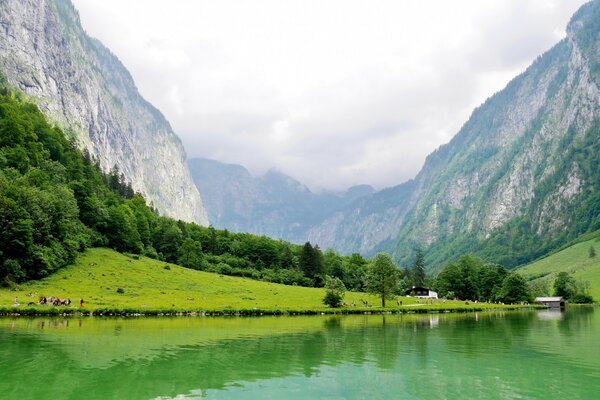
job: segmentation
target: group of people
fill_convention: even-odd
[[[70,298],[65,299],[61,299],[56,297],[45,298],[47,297],[42,296],[39,300],[39,304],[42,305],[64,306],[68,306],[72,303],[71,302]]]
[[[61,299],[57,297],[52,297],[48,298],[44,296],[42,296],[39,300],[39,304],[42,305],[64,306],[70,306],[71,304],[71,299],[69,298],[65,299]],[[82,307],[84,306],[84,300],[81,298],[79,302],[79,306]]]
[[[62,306],[70,306],[72,302],[70,298],[62,299],[56,297],[52,297],[48,298],[44,296],[40,296],[37,304],[43,305]],[[19,298],[16,296],[13,305],[15,308],[20,306]],[[83,298],[80,298],[79,303],[79,307],[84,307],[84,302]],[[26,296],[33,297],[39,293],[36,291],[35,293],[31,292]],[[29,301],[27,304],[30,306],[32,306],[36,304],[34,301]]]

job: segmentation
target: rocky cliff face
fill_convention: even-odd
[[[162,213],[178,219],[206,224],[208,220],[198,192],[192,181],[185,159],[184,149],[163,115],[140,95],[129,72],[111,52],[98,41],[88,36],[81,27],[78,14],[69,0],[0,0],[0,67],[11,85],[19,88],[31,98],[49,118],[65,129],[79,145],[98,159],[103,170],[109,171],[116,165],[136,191],[140,192]]]
[[[308,229],[319,223],[329,215],[356,199],[373,193],[373,188],[367,185],[350,188],[346,193],[313,193],[305,185],[282,173],[272,170],[259,177],[254,177],[243,167],[239,165],[221,163],[217,161],[197,158],[189,161],[190,169],[195,182],[203,194],[210,222],[216,227],[229,229],[235,231],[259,234],[301,243],[306,242]]]
[[[474,252],[511,266],[541,255],[583,232],[600,228],[597,172],[593,172],[600,154],[600,135],[598,131],[600,116],[600,3],[596,1],[585,5],[576,13],[568,27],[568,37],[535,61],[529,68],[476,110],[455,137],[428,157],[422,170],[413,181],[371,196],[338,213],[310,231],[310,237],[324,247],[331,246],[345,251],[360,250],[365,253],[372,253],[382,249],[392,251],[397,260],[406,262],[416,244],[426,247],[430,264],[441,265],[461,253]]]

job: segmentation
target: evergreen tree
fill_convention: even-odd
[[[420,287],[425,287],[425,279],[426,277],[424,255],[420,247],[417,248],[412,270],[413,270],[412,276],[413,280],[413,286]]]
[[[280,264],[279,262],[281,268],[288,269],[295,269],[297,266],[297,260],[292,251],[289,245],[285,245],[284,244],[282,252],[281,250]]]
[[[300,256],[299,263],[300,268],[306,277],[312,280],[315,286],[322,286],[322,279],[323,265],[321,252],[318,246],[313,247],[310,242],[306,242],[302,249]]]

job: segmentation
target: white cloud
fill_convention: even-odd
[[[554,0],[438,1],[415,2],[330,0],[210,1],[152,1],[118,0],[74,0],[86,31],[106,44],[129,68],[142,94],[165,114],[185,144],[188,156],[213,158],[245,165],[258,174],[273,166],[311,186],[339,189],[358,183],[369,183],[379,187],[394,185],[414,176],[428,153],[451,138],[467,119],[473,108],[502,87],[532,61],[564,36],[566,22],[583,1]]]

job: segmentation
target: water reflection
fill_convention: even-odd
[[[562,320],[565,314],[565,311],[560,309],[547,309],[549,310],[540,311],[537,313],[537,317],[541,320]]]
[[[103,399],[108,398],[146,399],[153,398],[265,398],[280,395],[287,398],[541,398],[588,398],[599,390],[600,356],[595,342],[600,332],[599,313],[590,308],[567,312],[560,318],[538,313],[499,313],[410,315],[247,318],[113,319],[36,319],[0,320],[0,391],[10,399],[69,398]]]

